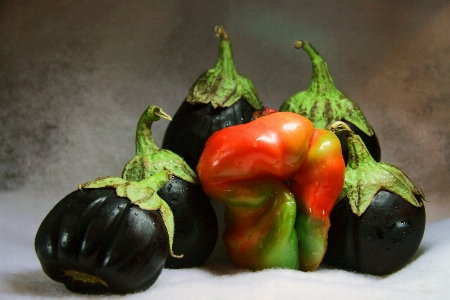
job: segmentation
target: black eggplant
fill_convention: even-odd
[[[231,42],[222,26],[217,26],[215,30],[217,35],[220,39],[218,60],[215,67],[202,74],[196,81],[190,89],[186,99],[182,103],[168,126],[163,139],[162,148],[170,150],[184,158],[188,165],[195,170],[206,140],[215,132],[225,127],[248,122],[252,119],[254,113],[262,110],[262,106],[252,82],[237,72],[234,65]]]
[[[327,264],[337,267],[375,275],[386,275],[397,271],[404,267],[409,262],[416,252],[421,242],[424,233],[426,220],[424,203],[425,197],[423,193],[414,186],[406,175],[399,169],[391,165],[376,161],[372,158],[360,137],[351,131],[349,127],[343,122],[337,122],[330,127],[332,131],[341,133],[346,136],[349,148],[349,160],[346,170],[344,187],[337,203],[330,214],[330,221],[331,225],[328,235],[328,247],[324,260]]]
[[[368,122],[358,105],[342,92],[337,89],[331,76],[326,62],[309,42],[305,41],[299,41],[294,44],[296,48],[305,50],[310,57],[312,64],[312,77],[308,89],[300,92],[292,96],[284,102],[280,108],[280,111],[288,111],[297,113],[304,116],[313,122],[316,128],[326,129],[335,122],[340,121],[344,122],[357,134],[361,137],[373,158],[379,162],[381,158],[381,151],[377,136]],[[341,142],[344,160],[347,165],[348,160],[348,152],[347,143],[344,135],[340,133],[336,133]]]
[[[174,214],[175,226],[176,229],[173,244],[173,251],[176,253],[183,253],[183,258],[168,256],[165,266],[167,268],[189,268],[201,266],[209,257],[214,249],[218,236],[218,224],[214,210],[209,199],[203,191],[202,186],[188,182],[177,177],[173,177],[167,184],[158,191],[159,196],[168,204]]]
[[[132,203],[128,198],[120,197],[111,189],[94,189],[85,191],[78,189],[65,197],[48,213],[39,228],[35,240],[35,250],[44,271],[51,279],[62,283],[71,291],[79,293],[96,294],[112,293],[117,294],[124,294],[138,292],[148,289],[158,278],[163,268],[169,252],[168,234],[161,216],[157,211],[144,210]]]
[[[158,277],[170,253],[171,259],[180,259],[179,267],[192,267],[192,260],[201,265],[210,255],[203,248],[213,250],[218,235],[217,222],[213,209],[202,190],[195,172],[177,155],[170,151],[158,148],[154,143],[151,131],[152,123],[162,118],[171,118],[158,107],[150,106],[140,118],[136,132],[136,156],[125,165],[122,177],[100,177],[79,186],[79,189],[61,200],[44,220],[39,229],[35,241],[35,249],[44,271],[50,278],[64,283],[69,290],[81,293],[112,293],[123,294],[141,291],[150,287]],[[205,238],[192,239],[189,244],[182,241],[184,235],[180,234],[181,243],[177,241],[177,234],[174,227],[178,226],[181,233],[188,216],[190,222],[199,223],[198,219],[208,219],[207,226],[197,226],[194,233]],[[169,188],[176,183],[185,187],[181,190]],[[198,250],[201,255],[195,260],[190,256]],[[177,256],[173,251],[174,238],[177,244]],[[187,215],[185,209],[188,205],[191,213]],[[189,256],[182,261],[185,251]],[[186,188],[191,189],[191,193],[186,193]],[[174,206],[175,216],[170,205]]]
[[[218,236],[218,222],[212,205],[200,185],[196,174],[180,156],[169,150],[158,148],[154,142],[151,131],[151,125],[156,117],[164,117],[171,120],[159,107],[151,106],[142,116],[138,124],[136,134],[136,156],[128,162],[124,169],[122,178],[136,183],[164,170],[170,173],[171,179],[158,189],[158,194],[168,206],[173,215],[175,230],[173,234],[173,252],[182,254],[182,257],[173,256],[167,257],[166,268],[188,268],[201,266],[208,258],[214,249]]]

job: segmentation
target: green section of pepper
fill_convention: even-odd
[[[252,188],[255,199],[265,198],[260,202],[261,206],[257,207],[247,207],[227,205],[227,209],[225,214],[227,226],[223,236],[230,258],[236,266],[243,268],[249,268],[253,270],[259,270],[269,268],[277,268],[298,269],[298,245],[297,238],[294,227],[296,212],[296,206],[295,199],[284,184],[278,181],[273,180],[269,181],[261,181],[258,188],[255,183]],[[232,202],[240,202],[233,198]]]
[[[293,229],[293,224],[295,224],[296,206],[295,200],[292,194],[280,184],[275,187],[274,192],[274,196],[277,200],[271,202],[271,205],[267,215],[274,220],[273,225],[267,233],[263,242],[271,247],[268,247],[264,257],[262,258],[263,268],[272,267],[276,266],[280,268],[295,269],[299,269],[298,252],[298,244],[296,232]],[[266,220],[263,219],[260,221],[264,222]]]
[[[343,122],[335,122],[330,128],[335,133],[340,132],[346,134],[348,145],[349,157],[349,161],[346,169],[344,186],[338,200],[348,197],[352,210],[356,215],[361,216],[373,200],[376,193],[381,190],[385,190],[398,195],[416,207],[423,205],[417,201],[416,196],[423,201],[426,199],[423,193],[417,189],[407,176],[400,170],[396,167],[385,163],[375,161],[370,154],[359,136],[353,133],[349,127]]]
[[[308,41],[299,41],[294,44],[296,48],[305,50],[310,57],[313,65],[313,70],[311,80],[308,89],[300,92],[294,95],[282,104],[280,111],[288,111],[295,112],[304,116],[311,120],[316,128],[326,129],[333,123],[337,121],[347,120],[353,124],[369,136],[373,136],[374,133],[358,105],[351,100],[343,93],[337,89],[331,76],[326,62],[313,47]]]
[[[327,247],[328,230],[330,226],[329,216],[320,218],[311,214],[308,212],[299,208],[296,219],[295,228],[298,238],[300,270],[305,271],[313,271],[319,266],[325,254]]]
[[[244,99],[256,110],[261,109],[261,104],[254,86],[250,79],[238,73],[235,67],[232,52],[231,42],[222,26],[216,26],[215,30],[217,35],[220,39],[218,60],[214,68],[207,71],[200,76],[189,91],[186,101],[192,105],[199,104],[206,104],[210,103],[214,108],[221,107],[230,107],[240,99]]]

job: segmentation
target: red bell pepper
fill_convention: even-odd
[[[343,186],[345,166],[338,138],[329,131],[315,128],[309,120],[295,113],[285,112],[276,112],[258,118],[248,123],[225,128],[215,133],[208,139],[197,167],[198,174],[204,190],[211,198],[224,203],[226,207],[225,216],[226,226],[223,237],[230,258],[237,267],[252,269],[279,268],[299,269],[306,271],[314,270],[320,263],[326,250],[329,214]]]

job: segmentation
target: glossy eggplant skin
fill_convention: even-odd
[[[354,133],[360,136],[372,157],[373,157],[375,161],[380,162],[381,158],[381,151],[378,139],[375,133],[371,136],[369,136],[357,127],[350,122],[346,121],[347,120],[342,120],[342,122],[346,123]],[[348,147],[346,138],[343,133],[336,133],[336,134],[340,141],[343,155],[346,166],[348,162]]]
[[[158,211],[144,211],[136,205],[131,203],[129,199],[117,196],[113,189],[93,189],[91,190],[77,190],[66,196],[50,211],[41,224],[35,238],[35,250],[44,271],[51,279],[63,283],[68,290],[78,293],[89,294],[127,294],[146,290],[156,281],[162,270],[169,252],[168,234],[162,219]]]
[[[207,139],[216,131],[229,126],[246,123],[252,120],[255,110],[245,99],[240,99],[230,107],[222,108],[214,108],[210,103],[193,105],[184,100],[166,129],[162,144],[162,148],[170,150],[182,157],[193,170],[195,170],[200,156],[202,152]]]
[[[387,275],[402,269],[411,259],[419,247],[424,233],[426,220],[424,204],[420,207],[414,206],[399,196],[390,192],[381,190],[376,195],[366,211],[359,217],[352,212],[348,198],[344,198],[336,204],[330,215],[331,226],[328,235],[328,248],[324,260],[327,264],[336,267],[374,275]]]
[[[196,185],[174,176],[165,186],[158,191],[158,195],[168,204],[171,209],[174,216],[175,228],[174,238],[172,247],[175,254],[182,254],[183,258],[178,258],[169,256],[164,267],[173,269],[199,267],[208,259],[214,249],[218,236],[218,224],[215,212],[207,196],[200,185]]]

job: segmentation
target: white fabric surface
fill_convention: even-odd
[[[370,276],[322,266],[314,272],[306,272],[287,270],[268,270],[257,272],[236,269],[230,264],[221,248],[223,245],[220,239],[215,251],[204,267],[181,270],[164,270],[154,285],[147,291],[122,297],[119,299],[300,299],[446,299],[450,291],[450,238],[447,233],[450,226],[450,218],[427,224],[423,241],[412,261],[404,268],[398,272],[385,277]],[[71,293],[61,284],[54,282],[43,273],[34,251],[34,236],[47,208],[32,205],[40,198],[53,196],[24,189],[20,191],[2,194],[0,216],[0,264],[1,275],[0,288],[0,299],[28,299],[51,298],[78,299],[88,297]],[[95,296],[96,299],[113,299],[120,296]]]

